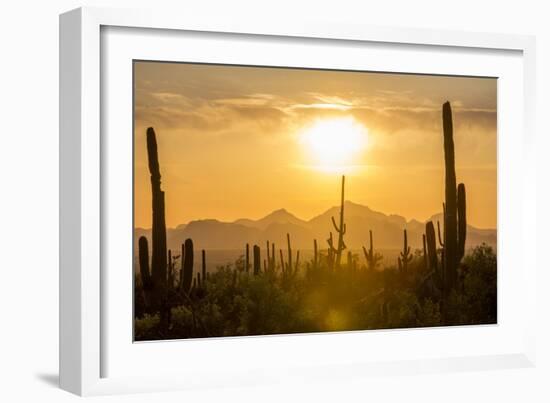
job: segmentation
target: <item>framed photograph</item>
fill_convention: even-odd
[[[367,376],[372,373],[399,374],[534,366],[534,312],[536,267],[526,236],[535,230],[532,137],[534,74],[534,39],[524,36],[377,28],[312,22],[296,26],[265,21],[238,23],[199,20],[165,13],[80,8],[60,16],[60,93],[61,97],[60,186],[60,380],[62,388],[83,395],[253,384],[300,379],[331,379],[335,373]]]

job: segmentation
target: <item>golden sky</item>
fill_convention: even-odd
[[[245,218],[258,219],[282,207],[303,219],[310,219],[339,203],[340,174],[346,173],[346,199],[388,214],[397,214],[423,221],[440,211],[444,196],[444,165],[441,108],[442,103],[449,99],[453,108],[457,182],[464,182],[467,190],[467,211],[469,224],[483,228],[496,228],[497,194],[496,79],[356,72],[145,62],[135,62],[135,226],[147,228],[151,227],[151,195],[145,138],[146,128],[153,125],[157,134],[162,182],[166,197],[166,220],[169,227],[199,219],[213,218],[223,221]]]

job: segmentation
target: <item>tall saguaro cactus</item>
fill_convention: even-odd
[[[457,202],[457,189],[455,167],[455,161],[452,114],[451,106],[449,102],[444,102],[442,112],[443,126],[444,146],[445,168],[445,201],[444,230],[445,246],[444,263],[448,288],[454,283],[457,275],[458,253]]]
[[[159,165],[156,136],[153,128],[149,127],[146,133],[147,141],[148,163],[150,174],[152,194],[152,278],[155,288],[161,289],[165,287],[167,276],[167,252],[166,235],[165,212],[165,202],[164,193],[161,189],[161,177]]]
[[[444,149],[445,163],[445,194],[444,217],[444,235],[443,258],[445,289],[447,293],[455,285],[457,278],[458,266],[464,254],[465,250],[466,228],[466,193],[464,184],[459,184],[457,189],[455,167],[455,161],[453,131],[452,112],[450,103],[446,101],[443,105],[442,115],[443,121]]]
[[[344,242],[344,236],[346,232],[346,225],[344,222],[344,197],[345,181],[345,177],[343,174],[341,184],[341,199],[339,219],[339,225],[336,224],[336,220],[331,216],[332,223],[334,228],[338,234],[338,243],[336,249],[332,244],[332,235],[330,239],[329,245],[333,250],[334,248],[336,253],[335,260],[336,266],[340,265],[342,253],[346,246]]]

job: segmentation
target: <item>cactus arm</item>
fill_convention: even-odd
[[[369,257],[369,253],[368,253],[366,248],[364,247],[366,246],[362,246],[362,248],[365,258],[367,262],[367,264],[368,266],[371,260]]]
[[[440,226],[440,222],[438,220],[437,222],[437,229],[438,241],[441,247],[444,247],[444,243],[441,236]]]
[[[334,228],[337,233],[341,232],[340,231],[340,230],[334,218],[334,216],[331,216],[331,220]]]
[[[455,167],[455,158],[453,134],[453,126],[451,106],[449,102],[444,102],[442,110],[444,145],[445,169],[445,204],[446,210],[444,215],[445,217],[444,240],[445,244],[444,249],[444,257],[445,275],[447,280],[446,291],[448,292],[453,286],[456,280],[457,271],[458,255],[457,208],[457,189]]]

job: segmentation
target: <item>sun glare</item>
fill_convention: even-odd
[[[368,129],[350,117],[348,118],[339,118],[318,120],[304,130],[300,137],[301,141],[314,163],[316,168],[323,171],[332,172],[348,171],[352,166],[357,164],[357,158],[367,145],[368,139]]]

